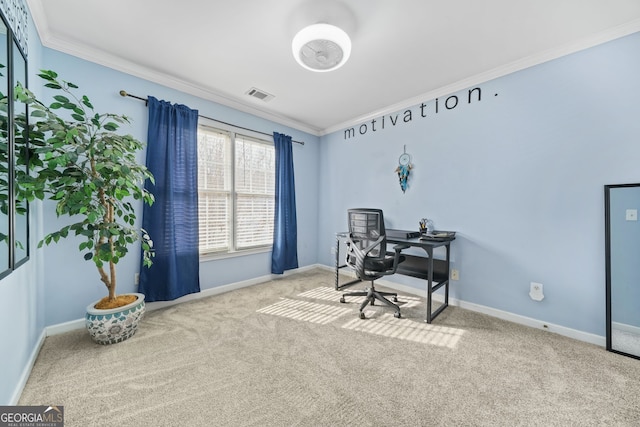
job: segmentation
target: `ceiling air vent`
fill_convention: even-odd
[[[274,95],[272,95],[254,87],[253,87],[247,91],[246,94],[253,97],[263,101],[267,102],[274,98]]]

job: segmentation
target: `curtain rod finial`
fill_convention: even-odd
[[[126,91],[124,90],[120,90],[119,94],[124,97],[126,97],[128,95]]]

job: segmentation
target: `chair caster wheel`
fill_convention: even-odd
[[[394,317],[397,318],[401,318],[401,314],[400,312],[396,312],[395,314],[394,312]]]
[[[393,300],[393,302],[398,302],[398,301],[397,297],[394,297]]]
[[[359,315],[360,319],[364,319],[366,318],[364,313],[362,312],[361,311]]]
[[[340,303],[344,303],[346,302],[344,297],[341,297],[339,301]]]

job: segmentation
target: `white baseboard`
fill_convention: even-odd
[[[189,294],[175,300],[169,301],[163,301],[149,302],[145,304],[146,309],[151,311],[172,306],[186,302],[192,301],[211,296],[217,295],[231,291],[259,284],[273,279],[271,276],[262,276],[257,278],[252,279],[220,286],[203,290],[197,293]]]
[[[480,305],[461,301],[457,301],[451,305],[456,305],[462,308],[478,312],[509,321],[538,329],[546,330],[564,336],[589,343],[604,347],[606,346],[606,337],[554,324],[540,320]]]
[[[477,304],[455,299],[450,297],[449,304],[455,306],[519,324],[556,333],[560,335],[586,342],[605,347],[606,345],[606,337],[554,324],[540,320],[500,310]],[[404,293],[411,294],[421,297],[425,297],[425,291],[420,289],[405,285],[391,282],[387,280],[379,280],[375,283]],[[353,271],[348,269],[340,269],[340,276],[353,279],[355,275]],[[433,300],[442,303],[444,299],[444,295],[437,293],[433,293]],[[323,265],[318,265],[326,270],[335,271],[335,267],[331,267]],[[640,332],[640,328],[637,328],[637,332]]]
[[[172,301],[168,301],[150,302],[146,304],[146,309],[150,310],[154,310],[171,306],[185,302],[199,299],[224,293],[243,288],[259,284],[273,280],[277,280],[288,276],[315,268],[314,265],[286,271],[281,275],[271,274],[243,281],[215,287],[203,290],[197,293],[187,295]]]
[[[11,398],[9,405],[13,406],[17,405],[26,384],[29,378],[34,365],[38,356],[39,352],[43,345],[46,337],[44,329],[40,335],[37,342],[32,351],[26,365],[23,370],[22,374]]]
[[[78,319],[49,326],[45,327],[45,334],[47,337],[68,332],[74,330],[81,329],[85,327],[85,320],[83,317],[82,319]]]

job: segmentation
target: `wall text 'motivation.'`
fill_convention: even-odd
[[[348,140],[359,136],[363,136],[369,132],[377,132],[388,128],[392,128],[403,123],[409,123],[413,121],[414,117],[425,118],[433,115],[452,110],[462,105],[469,105],[473,103],[479,103],[482,99],[482,91],[480,87],[475,87],[468,90],[466,94],[466,98],[458,95],[450,95],[446,99],[442,100],[438,98],[429,103],[422,103],[416,107],[400,112],[383,116],[361,124],[359,126],[348,128],[344,130],[344,140]],[[494,96],[498,96],[497,92]]]

